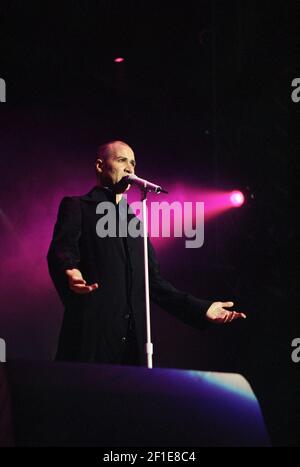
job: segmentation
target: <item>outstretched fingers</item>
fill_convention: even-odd
[[[245,319],[246,317],[247,316],[243,313],[238,312],[234,311],[230,311],[230,312],[225,310],[226,312],[226,314],[223,320],[224,323],[228,323],[233,321],[237,319]]]
[[[229,302],[222,302],[219,304],[223,307],[228,307],[226,308],[230,307],[229,308],[233,306],[235,304],[231,301],[227,301]]]
[[[79,279],[74,281],[71,287],[72,291],[76,292],[74,293],[84,294],[89,293],[95,290],[99,287],[98,284],[99,283],[95,283],[90,285],[86,285],[86,281]]]

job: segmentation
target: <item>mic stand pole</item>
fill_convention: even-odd
[[[146,338],[145,351],[147,359],[147,368],[153,368],[152,362],[153,352],[153,345],[151,341],[151,332],[150,309],[149,279],[148,251],[148,241],[147,214],[147,191],[146,186],[141,190],[142,196],[142,213],[143,231],[144,253],[144,269],[145,291],[146,315]]]

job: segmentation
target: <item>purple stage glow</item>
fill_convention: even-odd
[[[115,64],[116,63],[120,63],[124,61],[124,58],[122,57],[118,57],[114,59]]]
[[[30,288],[30,295],[41,295],[45,292],[40,289],[48,288],[50,283],[47,270],[46,255],[51,239],[60,201],[64,196],[85,193],[94,185],[87,179],[70,182],[63,181],[56,186],[46,186],[43,182],[37,187],[27,187],[18,200],[18,210],[11,207],[0,212],[0,219],[4,233],[3,240],[3,248],[2,271],[1,278],[4,289],[10,290],[10,286],[17,279],[18,286],[22,285],[26,288],[29,283],[35,284],[34,288]],[[174,232],[174,223],[177,214],[171,213],[170,218],[170,237],[163,237],[160,226],[151,226],[151,206],[153,202],[168,203],[169,207],[176,202],[182,207],[182,214],[188,216],[188,220],[195,228],[197,220],[195,206],[196,202],[204,203],[204,223],[212,222],[215,218],[234,206],[232,198],[228,196],[228,192],[212,190],[208,188],[188,188],[178,184],[172,186],[168,182],[169,195],[161,195],[149,194],[148,201],[148,228],[150,235],[153,230],[160,233],[152,239],[156,247],[167,247],[176,236]],[[128,193],[127,200],[129,204],[140,200],[140,194],[138,189],[131,188]],[[192,208],[186,215],[185,208],[185,203],[190,203]],[[168,184],[162,180],[163,186]],[[136,213],[140,218],[140,212]]]
[[[160,194],[158,195],[150,193],[147,200],[148,212],[148,230],[151,240],[157,249],[164,248],[171,244],[175,237],[180,235],[175,234],[181,224],[183,235],[184,237],[184,223],[191,226],[195,229],[202,223],[212,222],[218,216],[235,207],[240,206],[242,193],[237,191],[231,192],[212,189],[207,187],[195,188],[186,187],[178,183],[173,186],[162,181],[161,184],[168,187],[169,195]],[[165,237],[162,233],[161,225],[153,225],[153,219],[152,212],[155,207],[155,203],[160,203],[162,207],[164,203],[168,203],[168,209],[162,211],[168,213],[171,209],[170,221],[170,237]],[[140,198],[138,189],[131,188],[127,194],[127,200],[129,204],[138,202]],[[204,203],[204,219],[199,218],[200,210],[196,208],[197,203]],[[164,213],[160,212],[160,217],[155,216],[154,222],[161,224]],[[141,219],[141,209],[134,209],[137,216]],[[160,234],[152,236],[153,232]],[[180,220],[178,220],[178,212],[180,216]],[[234,194],[233,200],[230,196]]]
[[[51,239],[60,201],[64,196],[85,193],[92,187],[94,183],[89,183],[88,178],[70,183],[65,181],[55,186],[45,186],[41,180],[41,185],[32,188],[28,187],[18,201],[18,210],[10,209],[2,210],[0,218],[5,234],[3,240],[3,265],[1,277],[3,288],[9,290],[11,285],[17,278],[18,286],[22,285],[26,288],[29,283],[35,284],[34,288],[30,288],[30,295],[41,295],[45,292],[41,290],[50,285],[46,261],[46,255]],[[204,223],[212,222],[215,218],[234,206],[233,201],[229,199],[228,192],[212,190],[208,188],[187,188],[182,185],[176,184],[172,186],[168,182],[169,195],[161,195],[149,194],[148,201],[148,228],[150,235],[152,230],[159,232],[158,236],[151,237],[156,248],[166,247],[172,244],[171,240],[175,238],[174,229],[176,214],[172,213],[170,217],[170,238],[162,236],[161,227],[151,225],[151,206],[153,202],[168,203],[169,209],[176,201],[182,208],[183,219],[186,214],[189,223],[195,228],[197,220],[195,207],[196,203],[204,203]],[[129,204],[140,200],[140,194],[138,189],[131,188],[128,193],[127,200]],[[189,203],[193,208],[186,213],[185,203]],[[162,179],[163,186],[168,184]],[[138,217],[141,213],[137,212]]]

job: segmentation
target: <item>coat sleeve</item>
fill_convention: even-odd
[[[47,256],[48,266],[50,275],[63,301],[68,293],[68,289],[67,278],[64,271],[67,269],[80,268],[80,258],[79,241],[81,234],[81,211],[79,199],[72,197],[65,197],[61,202],[59,207],[57,219],[54,229],[53,236]]]
[[[209,323],[205,317],[205,313],[213,301],[199,299],[188,293],[179,290],[161,276],[158,261],[157,262],[155,251],[150,241],[148,241],[149,274],[150,297],[152,301],[171,314],[175,316],[183,322],[199,329],[204,329]]]

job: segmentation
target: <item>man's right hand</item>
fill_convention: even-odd
[[[72,291],[78,294],[86,294],[91,292],[95,290],[99,287],[97,282],[88,286],[83,278],[81,272],[77,269],[67,269],[65,272],[68,278],[69,286]]]

